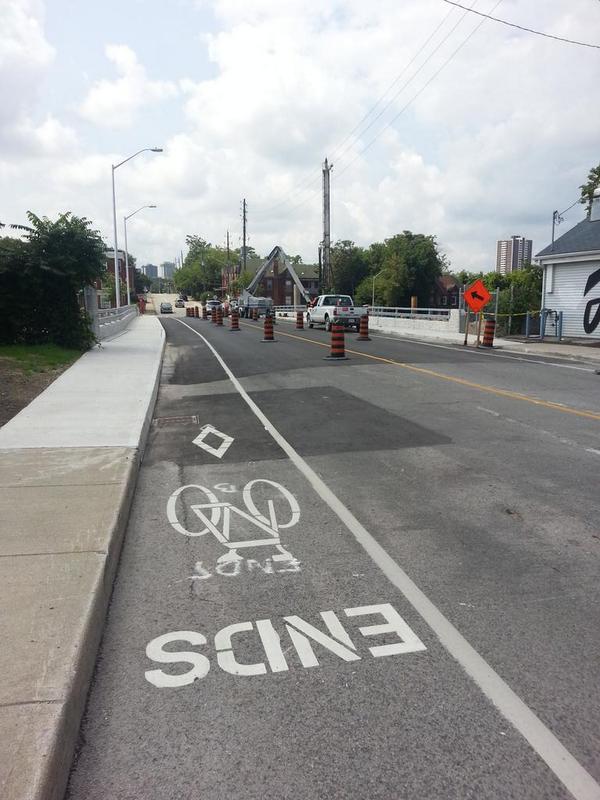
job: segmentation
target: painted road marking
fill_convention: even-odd
[[[283,558],[281,554],[269,557],[263,561],[254,558],[240,559],[228,562],[216,562],[213,573],[202,561],[197,561],[194,566],[194,573],[187,578],[194,586],[198,586],[198,581],[205,581],[217,575],[225,577],[236,577],[242,574],[258,575],[275,575],[301,572],[301,562],[292,556]]]
[[[228,435],[223,433],[210,424],[202,426],[200,434],[192,442],[202,449],[220,459],[223,457],[235,439]],[[213,436],[222,439],[221,443],[218,447],[214,447],[205,440],[209,436]]]
[[[537,360],[534,354],[521,354],[517,351],[506,349],[502,346],[502,354],[496,349],[489,349],[465,347],[459,342],[452,344],[442,344],[435,342],[427,341],[407,336],[386,336],[379,333],[379,328],[369,328],[369,334],[372,338],[397,342],[405,342],[430,347],[449,350],[461,354],[482,355],[486,358],[512,360],[527,364],[534,364],[586,372],[595,374],[596,370],[593,366],[585,367],[569,364],[556,363],[552,361],[538,360],[542,358],[567,359],[566,355],[546,356],[539,354]],[[284,320],[291,324],[292,319]],[[251,327],[248,323],[242,323]]]
[[[421,590],[329,488],[321,478],[287,441],[250,397],[226,363],[210,342],[199,332],[182,320],[176,320],[204,341],[245,402],[321,498],[345,525],[358,542],[391,582],[405,597],[435,633],[442,644],[498,710],[524,738],[577,800],[600,800],[600,786],[551,731],[493,669]]]
[[[249,621],[227,625],[213,636],[217,662],[221,670],[232,675],[249,677],[290,671],[281,642],[281,636],[270,619],[261,619],[253,623]],[[332,653],[345,662],[356,662],[363,658],[334,610],[320,612],[327,633],[296,615],[285,616],[280,624],[291,641],[303,668],[310,668],[320,666],[313,643]],[[207,645],[207,637],[196,631],[174,631],[156,637],[146,646],[146,655],[152,661],[162,664],[188,664],[192,666],[187,672],[175,674],[159,669],[146,670],[145,679],[158,688],[177,688],[190,685],[199,679],[205,678],[210,670],[210,659],[197,651],[164,650],[165,646],[181,642],[194,646]],[[395,635],[398,641],[366,648],[373,658],[377,658],[421,652],[427,648],[391,604],[385,603],[343,609],[347,618],[380,615],[386,621],[357,628],[362,636]],[[236,658],[234,639],[239,634],[254,634],[255,626],[269,666],[261,661],[253,664],[241,663]]]
[[[410,338],[396,337],[379,335],[374,332],[378,329],[370,329],[369,334],[372,338],[398,342],[403,341],[424,346],[448,350],[462,354],[479,355],[483,355],[488,358],[497,359],[495,358],[517,361],[526,364],[534,364],[572,370],[594,373],[595,371],[593,367],[585,367],[568,364],[560,364],[550,361],[542,361],[532,356],[522,355],[517,355],[515,351],[506,351],[499,353],[494,350],[487,352],[481,349],[463,348],[461,344],[451,345],[446,345]],[[515,353],[515,355],[508,355],[507,352]],[[553,356],[546,356],[550,359]],[[561,356],[556,356],[556,358],[561,358]]]
[[[292,554],[281,546],[280,530],[294,527],[300,519],[300,508],[296,497],[282,485],[265,477],[249,481],[242,490],[242,500],[245,506],[245,510],[227,500],[221,501],[212,489],[196,484],[187,484],[176,489],[168,499],[166,509],[167,519],[176,532],[194,538],[211,533],[217,541],[226,548],[226,553],[219,557],[217,565],[244,560],[237,550],[249,548],[268,547],[274,548],[279,552],[271,557],[273,561],[292,561],[299,564]],[[204,526],[199,531],[191,531],[179,522],[178,507],[183,509],[184,520],[187,516],[185,510],[191,510]],[[257,495],[264,494],[265,490],[270,492],[270,497],[261,499],[262,504],[266,503],[266,514],[261,513],[257,505]],[[188,499],[192,494],[207,502],[184,502],[184,492]],[[224,494],[231,494],[235,487],[225,483],[225,489],[221,488]],[[278,519],[283,504],[287,515],[284,522]],[[224,485],[216,484],[215,491]],[[235,574],[241,574],[239,569]]]
[[[392,359],[350,349],[346,347],[345,352],[369,359],[392,365],[417,373],[426,375],[499,396],[506,397],[558,411],[596,420],[600,420],[600,414],[592,411],[578,409],[558,403],[543,400],[509,390],[483,385],[469,380],[443,374],[431,369],[419,367]],[[306,342],[321,347],[330,348],[329,344],[320,342],[301,336],[280,331],[280,335]],[[194,333],[198,332],[188,326]]]

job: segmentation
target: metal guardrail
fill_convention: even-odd
[[[137,316],[138,312],[138,308],[134,305],[117,309],[98,309],[92,317],[93,330],[98,340],[102,340],[117,334],[126,328],[133,317]]]
[[[275,306],[271,309],[274,313],[289,314],[294,314],[299,311],[305,312],[307,309],[307,305],[300,305],[296,306],[292,305],[287,306]]]
[[[137,313],[137,307],[132,305],[128,306],[125,306],[118,309],[114,308],[108,309],[98,309],[97,316],[99,325],[107,324],[116,322],[126,317],[132,313]]]
[[[448,321],[450,316],[450,309],[424,308],[398,307],[374,306],[368,306],[369,315],[374,317],[424,319],[435,321]]]
[[[448,321],[450,316],[451,309],[425,308],[398,307],[376,306],[354,306],[358,309],[363,308],[368,308],[369,315],[374,317],[424,319],[435,321]],[[281,314],[294,314],[298,311],[307,312],[307,305],[289,305],[287,306],[273,306],[273,312]]]

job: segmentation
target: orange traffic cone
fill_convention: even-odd
[[[359,329],[359,336],[357,337],[357,341],[371,341],[369,336],[368,323],[368,314],[366,314],[360,318]]]
[[[271,316],[267,314],[264,320],[264,331],[263,342],[268,342],[275,341],[274,337],[273,328],[273,320]]]
[[[324,360],[347,360],[348,357],[345,356],[344,327],[340,324],[335,322],[331,326],[331,344],[330,355]]]

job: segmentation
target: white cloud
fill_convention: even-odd
[[[12,139],[16,127],[23,125],[31,109],[42,95],[43,80],[47,70],[54,58],[55,51],[45,38],[43,27],[43,6],[34,0],[3,0],[0,12],[0,85],[2,85],[2,101],[0,105],[0,146],[7,146],[7,141]]]
[[[410,101],[479,21],[468,16],[376,123],[336,148],[410,60],[448,10],[439,0],[382,1],[338,0],[324,5],[320,0],[218,0],[210,6],[218,25],[215,33],[191,28],[181,47],[205,47],[213,69],[201,78],[189,68],[177,83],[155,58],[152,79],[129,45],[112,45],[106,52],[118,75],[114,81],[96,77],[80,113],[100,126],[137,125],[119,135],[119,153],[103,153],[102,134],[82,125],[73,132],[42,108],[37,123],[31,98],[19,118],[21,147],[56,154],[43,177],[24,160],[0,158],[0,174],[22,186],[12,216],[18,219],[21,205],[46,213],[68,209],[92,217],[111,238],[110,165],[156,140],[155,128],[149,142],[146,124],[156,103],[177,97],[184,115],[171,130],[166,122],[159,135],[164,154],[144,154],[117,171],[119,216],[145,203],[157,203],[157,210],[136,216],[129,243],[141,262],[169,260],[184,244],[185,233],[196,233],[220,243],[229,227],[233,245],[238,245],[240,199],[248,199],[250,243],[263,253],[277,243],[314,261],[321,236],[320,163],[326,154],[332,161],[332,236],[368,244],[407,229],[437,236],[456,268],[488,268],[493,265],[496,238],[522,233],[533,238],[536,249],[547,244],[552,210],[565,208],[575,199],[589,167],[598,162],[597,54],[486,22],[386,131],[382,128]],[[600,12],[586,0],[573,0],[566,12],[560,0],[550,0],[542,5],[504,0],[502,16],[552,33],[600,42]],[[396,86],[398,90],[463,13],[456,9]],[[36,69],[47,70],[50,49]],[[481,11],[494,4],[480,0]]]
[[[131,126],[144,106],[173,97],[179,92],[174,82],[149,79],[145,69],[138,61],[135,52],[126,45],[110,44],[105,47],[106,56],[113,64],[119,77],[112,81],[103,79],[94,83],[81,105],[80,112],[83,117],[99,126],[114,128],[125,128]]]

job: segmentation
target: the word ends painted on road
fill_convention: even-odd
[[[219,630],[213,637],[217,663],[221,670],[234,676],[257,676],[289,671],[286,653],[294,649],[303,668],[320,666],[312,643],[316,643],[345,662],[355,662],[363,658],[336,613],[331,610],[319,612],[327,632],[314,626],[297,615],[285,616],[280,624],[291,644],[286,641],[282,646],[282,637],[270,619],[234,623]],[[146,681],[159,688],[174,688],[186,686],[207,676],[212,664],[207,656],[195,650],[180,650],[164,649],[177,643],[199,647],[207,645],[207,639],[201,632],[188,630],[170,632],[156,637],[146,646],[146,656],[158,664],[189,665],[189,670],[175,674],[159,669],[145,671]],[[396,641],[366,647],[372,658],[377,658],[423,651],[427,648],[390,603],[384,603],[343,609],[347,618],[378,615],[386,621],[359,627],[362,637],[389,635]],[[236,657],[234,638],[242,635],[257,637],[264,652],[264,660],[253,663],[240,663]]]

